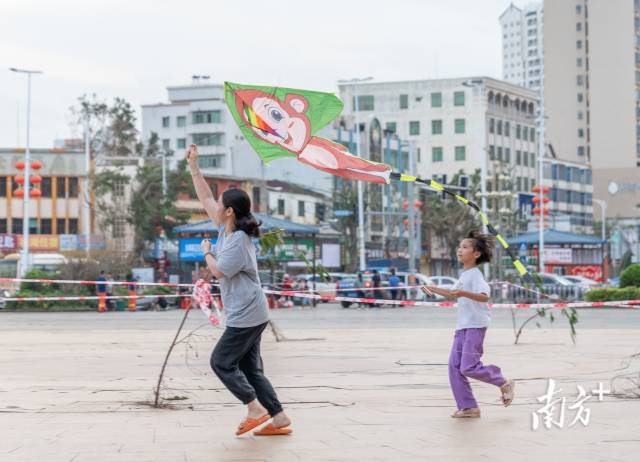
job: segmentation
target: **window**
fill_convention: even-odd
[[[583,23],[580,22],[576,23],[576,30],[577,32],[581,32],[582,30],[582,24]]]
[[[580,5],[576,5],[576,14],[581,14],[582,10],[582,6]]]
[[[510,123],[507,121],[505,121],[504,124],[504,135],[508,137],[510,136]]]
[[[42,180],[40,188],[41,192],[41,197],[46,198],[51,198],[52,196],[52,178],[50,177],[43,177]]]
[[[498,135],[502,135],[502,122],[503,121],[499,120],[497,122],[496,132]]]
[[[432,130],[431,130],[433,135],[440,134],[442,134],[442,120],[432,120],[431,125]]]
[[[7,178],[6,176],[2,176],[1,178],[0,176],[0,197],[6,197],[7,183]]]
[[[535,157],[534,153],[530,153],[530,167],[535,167]]]
[[[177,116],[176,121],[176,123],[177,127],[185,127],[186,125],[186,116]]]
[[[581,57],[578,57],[576,61],[577,68],[578,67],[582,67],[583,63],[583,61]]]
[[[78,197],[78,178],[76,177],[72,177],[68,178],[68,197],[72,197],[74,198]]]
[[[442,162],[443,160],[443,148],[441,147],[433,147],[432,150],[432,162]]]
[[[223,164],[224,155],[202,155],[198,157],[198,166],[201,168],[222,168]]]
[[[359,95],[357,101],[357,110],[362,111],[370,111],[374,110],[374,95]],[[354,107],[354,111],[356,108],[356,102],[354,97],[353,101]]]
[[[166,117],[162,117],[162,127],[165,128],[169,128],[170,126],[170,117],[168,116],[164,116]]]
[[[399,98],[399,103],[400,109],[408,109],[408,95],[406,94],[401,94]]]
[[[194,111],[192,114],[192,123],[195,124],[220,123],[221,123],[221,110],[213,110],[211,111]]]
[[[583,75],[579,75],[576,77],[576,81],[577,85],[582,86],[584,83],[584,79]]]
[[[298,216],[300,217],[304,217],[305,215],[305,202],[303,201],[298,201]]]
[[[494,145],[490,145],[489,148],[490,160],[494,161],[495,159],[495,147]]]
[[[114,221],[113,225],[112,234],[113,239],[121,239],[125,237],[126,233],[125,228],[126,230],[126,223],[124,217],[120,216],[117,216]]]
[[[387,122],[385,126],[386,131],[390,132],[391,133],[396,133],[397,129],[397,125],[396,122]]]
[[[69,224],[69,228],[68,230],[69,234],[77,234],[78,232],[78,219],[74,218],[70,218],[69,221],[68,226]]]
[[[218,146],[223,144],[223,133],[195,133],[192,135],[193,143],[202,146]]]
[[[504,159],[506,163],[510,163],[511,158],[510,157],[510,148],[505,148],[504,153],[505,151],[505,155]]]
[[[52,220],[49,218],[42,218],[40,221],[40,225],[39,234],[52,234]]]
[[[489,133],[492,133],[492,135],[495,131],[495,119],[491,118],[489,120]]]
[[[577,155],[581,157],[584,156],[584,146],[579,146],[577,149]]]
[[[576,48],[578,49],[582,49],[582,40],[577,40],[576,43]]]
[[[466,157],[466,150],[465,146],[456,146],[455,149],[455,160],[458,161],[465,161]]]
[[[498,161],[502,161],[503,159],[503,147],[499,147],[501,146],[497,147],[497,159]]]
[[[532,127],[531,126],[529,130],[530,132],[530,141],[534,142],[535,140],[535,129]]]
[[[520,165],[522,164],[522,160],[521,151],[517,150],[516,151],[516,165]]]
[[[66,220],[63,218],[59,218],[57,219],[56,220],[56,230],[57,234],[66,234]]]
[[[176,141],[176,148],[179,149],[185,149],[186,147],[186,138],[178,138]]]
[[[521,126],[520,124],[516,124],[516,139],[521,139]]]
[[[442,93],[438,92],[434,92],[433,94],[432,92],[430,96],[431,100],[431,107],[433,108],[437,108],[442,107]]]
[[[528,153],[524,152],[522,153],[523,157],[523,162],[524,166],[528,166],[529,165],[528,160],[529,158]]]
[[[580,138],[584,138],[584,130],[583,128],[579,128],[578,131],[578,137]]]
[[[458,134],[464,134],[465,132],[465,119],[455,119],[455,133]]]
[[[0,233],[2,234],[7,233],[8,220],[5,218],[1,218],[0,221]]]
[[[285,203],[284,199],[278,199],[278,214],[280,215],[284,215],[285,213]]]
[[[23,231],[23,220],[18,218],[13,218],[12,221],[12,233],[15,234],[21,234]]]
[[[524,127],[523,125],[522,138],[524,141],[528,141],[528,129],[525,125]]]
[[[162,142],[162,147],[164,151],[169,151],[170,149],[170,139],[163,139]]]
[[[582,111],[578,111],[577,114],[577,119],[579,120],[583,120],[583,113]]]
[[[64,198],[66,197],[65,178],[63,177],[57,177],[56,180],[56,187],[57,191],[56,192],[56,196],[59,198]]]
[[[464,106],[465,104],[465,92],[463,91],[457,91],[455,92],[454,93],[454,106]]]
[[[577,96],[577,101],[579,102],[583,102],[583,93],[578,93]]]
[[[420,133],[420,122],[418,121],[410,121],[409,126],[409,134],[412,135],[419,135]]]

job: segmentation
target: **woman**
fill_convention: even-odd
[[[251,199],[242,189],[228,189],[216,202],[210,189],[199,170],[197,159],[198,155],[197,146],[192,144],[186,153],[196,193],[210,219],[219,227],[219,233],[214,253],[209,240],[203,240],[202,246],[205,253],[205,261],[212,274],[219,280],[222,300],[226,316],[226,328],[211,356],[211,367],[229,391],[248,407],[247,417],[238,426],[236,435],[245,434],[271,419],[268,425],[253,433],[257,435],[285,435],[291,433],[289,417],[285,413],[270,382],[264,375],[260,347],[261,336],[268,323],[269,313],[266,298],[261,288],[254,245],[251,239],[259,236],[259,222],[251,215]]]

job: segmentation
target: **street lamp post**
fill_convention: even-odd
[[[484,95],[484,80],[480,79],[473,79],[475,80],[466,81],[461,84],[469,88],[478,89],[480,98],[480,106],[481,114],[478,132],[478,145],[480,153],[481,171],[480,173],[481,177],[481,211],[487,217],[487,191],[486,187],[488,175],[486,144],[486,114],[484,108],[484,104],[485,100]],[[483,266],[483,270],[485,278],[489,278],[489,266],[486,262]],[[483,220],[483,233],[488,233],[488,229]]]
[[[364,194],[362,181],[357,181],[358,219],[359,261],[359,267],[360,271],[366,270],[366,253],[365,240],[364,217]],[[351,84],[353,88],[354,108],[355,125],[356,147],[356,156],[361,157],[360,145],[359,114],[359,104],[357,87],[359,83],[365,82],[373,79],[373,77],[368,77],[364,78],[356,78],[345,80],[339,80],[338,83]]]
[[[23,205],[23,244],[22,248],[20,276],[24,277],[27,271],[29,263],[29,221],[30,171],[30,116],[31,94],[31,78],[33,74],[41,74],[43,71],[30,70],[14,68],[9,69],[13,72],[27,74],[27,113],[26,136],[25,163],[24,188]]]

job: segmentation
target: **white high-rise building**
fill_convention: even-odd
[[[502,71],[503,79],[509,82],[532,89],[539,89],[542,81],[543,47],[543,2],[527,4],[524,8],[519,8],[512,3],[503,13],[499,19],[501,27],[502,43]]]

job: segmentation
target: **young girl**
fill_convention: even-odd
[[[421,289],[428,294],[432,292],[458,301],[458,316],[453,345],[449,361],[449,379],[453,394],[457,404],[457,410],[451,416],[455,418],[480,418],[480,411],[467,378],[473,378],[500,387],[502,401],[505,407],[510,405],[514,397],[514,381],[503,376],[499,367],[492,365],[484,365],[480,360],[483,353],[483,341],[491,319],[491,313],[487,303],[489,299],[490,289],[478,266],[491,260],[493,248],[493,238],[473,230],[461,241],[457,250],[457,257],[464,270],[457,284],[451,290],[443,289],[433,286],[425,286]]]
[[[234,396],[248,406],[247,416],[238,426],[236,436],[246,433],[271,419],[268,425],[253,434],[258,435],[285,435],[291,433],[289,418],[284,412],[273,387],[264,374],[260,348],[261,337],[269,318],[267,301],[260,284],[255,249],[251,237],[259,237],[259,224],[251,213],[251,202],[247,193],[239,189],[229,189],[216,201],[198,168],[197,158],[198,154],[196,145],[191,145],[187,153],[195,190],[207,214],[219,228],[218,239],[213,253],[210,241],[204,240],[202,245],[207,266],[212,274],[219,280],[222,300],[226,316],[226,328],[211,356],[211,367],[218,377]]]

